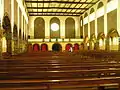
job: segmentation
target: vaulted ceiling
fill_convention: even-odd
[[[101,0],[25,0],[26,5],[28,10],[29,15],[32,16],[80,16],[82,14],[92,6],[98,2],[99,1]]]

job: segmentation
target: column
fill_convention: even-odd
[[[119,31],[120,27],[120,0],[118,0],[118,4],[117,11],[117,30],[120,36],[120,29]],[[119,49],[118,49],[120,52],[120,39],[118,37],[119,45]]]

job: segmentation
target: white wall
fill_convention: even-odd
[[[31,38],[34,38],[34,20],[38,17],[42,17],[45,21],[45,38],[49,38],[50,36],[50,22],[51,18],[55,17],[59,18],[60,22],[60,37],[63,38],[65,37],[65,20],[69,17],[67,16],[29,16],[29,34]],[[79,20],[80,22],[79,17],[72,17],[75,21],[75,34],[76,38],[79,37],[80,37],[80,24]]]

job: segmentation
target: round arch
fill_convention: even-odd
[[[80,38],[83,39],[83,17],[81,15],[80,20]]]
[[[50,24],[50,38],[60,38],[60,22],[59,18],[55,17],[53,17],[52,19],[51,17]],[[53,31],[51,27],[51,26],[53,23],[58,25],[58,27],[59,27],[57,31]]]
[[[60,43],[54,43],[52,46],[52,51],[57,51],[58,52],[62,50],[62,47]]]
[[[37,17],[34,21],[34,38],[38,39],[43,38],[45,38],[45,22],[43,18],[41,17]]]
[[[18,39],[18,35],[17,26],[18,25],[14,24],[13,31],[13,36],[14,40],[17,40]]]
[[[75,20],[73,18],[69,17],[65,20],[65,37],[68,38],[75,38]]]
[[[90,37],[90,41],[89,39],[90,45],[90,50],[94,50],[95,48],[96,38],[94,32]]]
[[[46,43],[42,43],[44,44],[41,44],[41,51],[48,51],[48,45]]]
[[[80,44],[76,43],[74,45],[74,51],[78,51],[79,49],[79,45]]]
[[[100,32],[97,37],[97,44],[96,42],[97,46],[96,44],[96,49],[101,50],[105,50],[105,34],[102,32]]]
[[[40,49],[39,44],[34,44],[33,47],[33,51],[38,52]]]
[[[104,6],[104,3],[102,1],[98,3],[97,9],[102,8],[100,7]]]
[[[107,42],[108,40],[107,45],[108,47],[109,45],[109,50],[119,50],[119,35],[117,30],[116,29],[112,29],[108,32],[107,37]]]
[[[70,44],[69,42],[67,45],[66,43],[65,49],[66,51],[70,51],[70,49],[72,46],[71,42]]]
[[[84,24],[84,37],[88,35],[88,22],[87,18],[88,14],[87,11],[84,15],[84,20],[86,17],[86,22]]]
[[[92,8],[90,9],[90,13],[91,15],[94,11],[95,12],[94,8]]]
[[[7,13],[6,12],[3,18],[2,26],[5,31],[4,34],[6,34],[6,38],[5,36],[7,45],[7,50],[6,50],[9,55],[13,54],[12,53],[12,49],[11,45],[12,47],[11,43],[12,45],[11,39],[12,39],[11,26],[10,20]]]

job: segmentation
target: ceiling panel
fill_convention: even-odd
[[[35,16],[41,15],[39,16],[44,15],[42,16],[51,15],[49,16],[53,15],[68,16],[66,15],[71,16],[69,15],[73,16],[77,16],[75,15],[80,16],[82,14],[92,6],[98,2],[100,0],[25,0],[26,5],[28,10],[29,15],[32,15],[30,16],[35,15],[33,16],[37,15]]]

